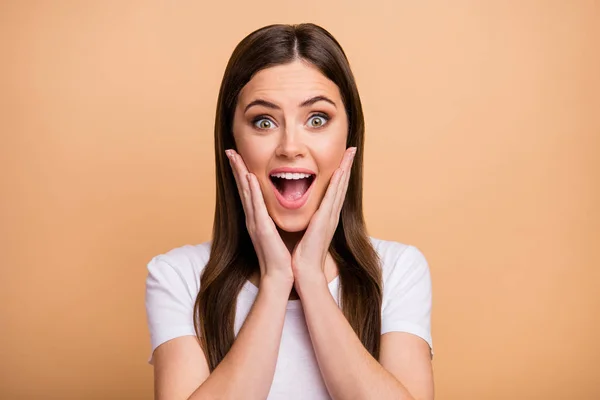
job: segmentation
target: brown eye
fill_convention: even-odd
[[[273,123],[269,119],[263,118],[262,118],[255,120],[254,123],[255,126],[260,129],[269,129],[273,127]]]
[[[319,128],[323,126],[327,123],[328,119],[329,118],[324,115],[318,114],[313,116],[309,119],[309,123],[310,127],[315,128]]]

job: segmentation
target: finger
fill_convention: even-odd
[[[265,204],[260,185],[255,175],[251,173],[248,173],[248,180],[250,188],[251,188],[252,202],[254,209],[254,214],[257,222],[263,223],[267,224],[271,219]]]
[[[340,182],[341,182],[344,174],[344,170],[342,168],[338,168],[334,173],[331,179],[328,187],[324,197],[318,210],[324,210],[325,215],[329,215],[333,207]]]
[[[240,170],[241,174],[241,176],[244,176],[249,172],[240,154],[238,154],[235,150],[231,150],[231,154],[233,155],[233,158],[236,162]]]
[[[233,160],[233,155],[231,151],[232,150],[225,150],[226,154],[229,161],[230,166],[232,170],[240,198],[242,197],[242,192],[239,180],[237,168],[236,167]]]
[[[351,164],[351,156],[353,152],[356,148],[348,148],[345,152],[341,162],[340,167],[333,175],[325,195],[321,203],[322,208],[329,207],[329,212],[331,212],[336,202],[337,195],[339,191],[340,185],[343,181],[344,178],[343,175],[346,175],[349,170],[349,164]],[[336,178],[336,172],[338,175]]]
[[[242,189],[245,190],[246,196],[246,205],[249,211],[248,217],[250,218],[250,221],[255,222],[255,207],[253,203],[250,185],[249,186],[248,176],[249,172],[242,157],[235,150],[231,150],[233,157],[232,157],[238,170],[239,177],[241,182]]]
[[[334,208],[335,212],[339,214],[343,205],[347,191],[352,167],[356,152],[356,147],[350,148],[343,161],[342,162],[343,167],[344,165],[345,171],[344,178],[341,183],[336,198],[334,202],[335,203]]]
[[[226,153],[230,161],[236,183],[241,201],[246,215],[251,222],[253,219],[253,209],[251,201],[251,197],[250,188],[244,174],[245,164],[242,169],[239,160],[242,157],[237,156],[233,150],[227,150]]]
[[[351,147],[345,150],[344,156],[341,162],[340,167],[347,171],[350,169],[353,161],[354,156],[356,153],[356,147]]]

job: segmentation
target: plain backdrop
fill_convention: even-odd
[[[370,236],[416,245],[427,257],[432,272],[434,364],[437,399],[567,399],[590,400],[600,398],[600,161],[600,1],[316,1],[53,1],[0,1],[0,399],[151,399],[152,367],[146,363],[150,348],[144,305],[146,264],[153,256],[185,244],[196,244],[210,239],[215,198],[213,130],[217,93],[227,60],[236,44],[254,29],[273,23],[314,22],[326,28],[340,41],[350,60],[364,105],[366,124],[364,208]]]

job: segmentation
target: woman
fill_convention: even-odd
[[[146,303],[152,346],[150,361],[155,367],[155,396],[159,399],[195,399],[216,398],[239,399],[433,399],[432,352],[430,331],[431,285],[427,261],[415,247],[368,237],[362,213],[362,158],[364,142],[364,123],[359,95],[347,59],[340,45],[327,31],[313,24],[267,26],[250,34],[236,47],[226,68],[218,99],[215,129],[215,146],[217,197],[212,241],[195,246],[187,245],[153,258],[148,265]]]

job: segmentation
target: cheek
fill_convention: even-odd
[[[268,156],[261,147],[252,142],[246,141],[246,142],[238,144],[238,152],[242,158],[249,172],[254,173],[259,178],[264,175],[269,158]]]
[[[323,140],[315,141],[313,149],[313,153],[320,170],[320,172],[332,172],[339,166],[346,148],[348,126],[344,119],[341,120],[345,122],[339,122],[330,128]],[[336,121],[340,121],[339,117]]]
[[[249,172],[255,173],[256,175],[263,174],[269,159],[270,155],[268,148],[262,143],[260,139],[252,135],[248,134],[244,131],[245,128],[234,130],[234,138],[238,154],[241,156]]]
[[[319,173],[325,175],[328,179],[340,165],[346,150],[346,138],[341,136],[332,137],[331,140],[325,141],[314,151],[314,157],[319,169]]]

